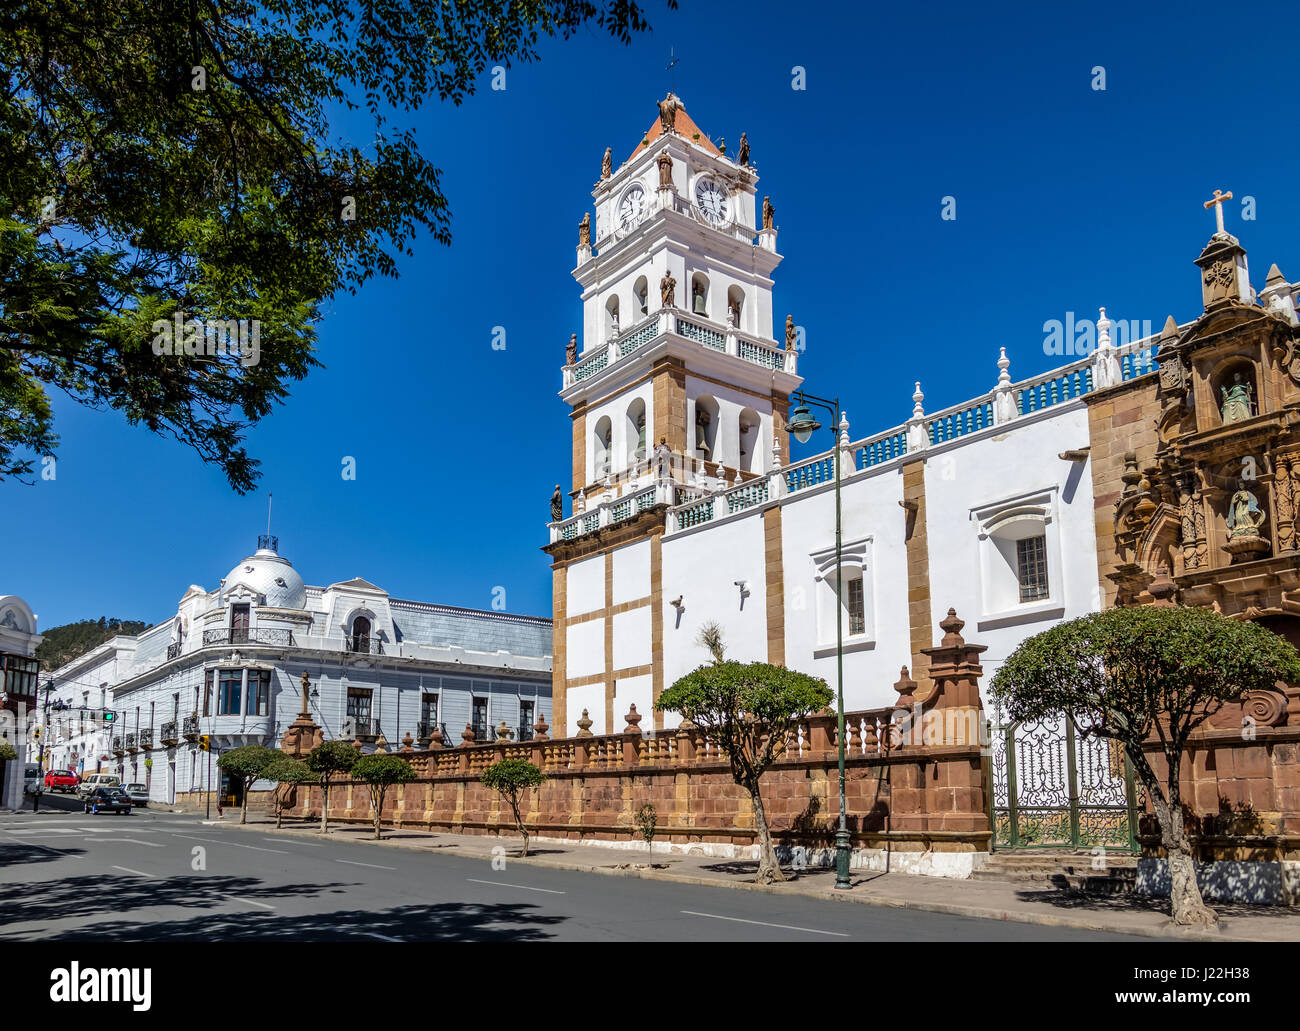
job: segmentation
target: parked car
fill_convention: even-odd
[[[119,787],[96,787],[91,790],[84,800],[84,811],[89,814],[97,814],[101,812],[119,813],[125,815],[130,813],[132,806],[131,799],[124,790]]]
[[[76,791],[81,781],[77,774],[69,770],[51,770],[45,775],[44,782],[46,790],[66,793]]]
[[[116,775],[105,773],[93,773],[83,778],[77,790],[78,795],[84,799],[95,789],[101,787],[108,787],[121,788],[120,778]]]
[[[128,783],[124,789],[134,806],[147,806],[149,801],[149,791],[147,785],[143,783]]]

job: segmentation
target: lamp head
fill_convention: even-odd
[[[788,423],[787,432],[791,433],[801,443],[806,443],[811,437],[812,433],[821,428],[821,424],[813,417],[807,405],[801,403],[795,409]]]

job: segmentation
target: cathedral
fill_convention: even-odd
[[[780,234],[744,139],[734,156],[713,143],[671,93],[629,157],[617,168],[607,151],[591,214],[580,222],[575,277],[582,291],[582,335],[570,340],[560,391],[573,425],[569,516],[557,490],[547,546],[553,572],[555,734],[618,732],[631,705],[648,715],[663,689],[708,658],[700,631],[716,625],[729,658],[781,664],[835,681],[841,657],[846,710],[889,705],[909,678],[924,690],[936,626],[956,608],[990,675],[1022,640],[1055,624],[1117,604],[1180,602],[1265,621],[1296,641],[1291,625],[1300,609],[1296,477],[1300,477],[1300,359],[1296,359],[1297,290],[1274,265],[1260,291],[1251,286],[1244,247],[1222,225],[1222,194],[1215,194],[1216,231],[1198,259],[1205,309],[1143,338],[1114,340],[1104,307],[1098,314],[1096,348],[1049,373],[1016,381],[1007,352],[990,356],[989,391],[951,408],[929,413],[918,382],[907,421],[889,428],[854,427],[838,404],[802,392],[798,329],[773,300]],[[824,441],[822,453],[791,463],[789,436]],[[654,713],[645,726],[676,727],[674,715]],[[875,398],[845,398],[849,410]]]

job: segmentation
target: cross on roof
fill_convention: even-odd
[[[1215,188],[1213,198],[1202,205],[1207,209],[1214,207],[1216,219],[1216,233],[1225,234],[1222,206],[1225,202],[1232,199],[1234,195],[1230,192],[1225,192]]]

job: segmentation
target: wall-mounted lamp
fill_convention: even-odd
[[[669,603],[674,607],[680,611],[684,608],[683,600],[683,596],[679,595],[676,599],[671,600]]]

